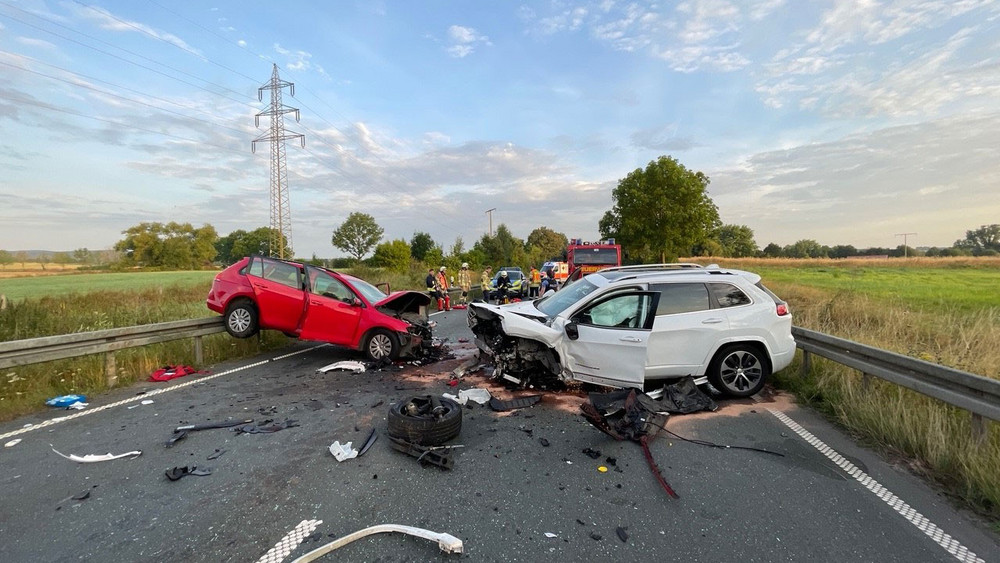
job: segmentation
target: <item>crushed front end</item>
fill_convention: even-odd
[[[503,314],[498,312],[494,306],[473,304],[469,306],[468,320],[469,326],[475,337],[476,345],[481,352],[492,359],[495,368],[492,374],[493,379],[504,381],[509,386],[521,388],[561,388],[565,385],[561,375],[562,369],[557,352],[541,340],[523,336],[512,336],[504,329]],[[541,321],[517,317],[527,323],[535,323],[540,329],[547,328]]]

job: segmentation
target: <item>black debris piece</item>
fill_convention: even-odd
[[[380,399],[369,408],[375,408],[381,406],[383,403],[384,405],[384,400],[382,400]]]
[[[197,476],[206,476],[212,474],[212,469],[205,467],[200,468],[197,466],[181,466],[171,468],[165,471],[166,477],[171,481],[176,481],[184,477],[192,475]]]
[[[495,411],[508,411],[528,407],[538,403],[541,399],[542,395],[530,395],[506,401],[502,401],[496,398],[491,398],[489,402],[491,408]]]
[[[391,447],[396,450],[415,458],[423,464],[429,464],[437,466],[443,469],[452,469],[454,465],[454,461],[451,454],[452,450],[452,446],[439,446],[433,447],[427,446],[423,446],[398,438],[390,437]]]
[[[586,448],[581,452],[583,453],[592,459],[598,459],[602,455],[600,451],[594,450],[590,448]]]
[[[663,387],[663,396],[657,401],[661,406],[660,412],[665,412],[681,414],[686,414],[703,410],[716,411],[718,407],[711,397],[700,390],[694,382],[693,377],[686,377],[677,382]]]
[[[368,437],[361,448],[358,453],[358,457],[364,455],[368,450],[375,442],[378,436],[375,429],[373,428],[370,433]]]
[[[576,519],[576,521],[580,526],[585,525],[585,522],[580,519]]]
[[[288,419],[282,422],[275,422],[272,420],[267,420],[259,425],[247,424],[233,428],[233,431],[238,434],[252,434],[273,433],[285,429],[300,426],[296,420]]]
[[[91,491],[88,489],[71,497],[72,500],[83,500],[89,498],[90,494]]]
[[[225,454],[227,450],[223,449],[217,449],[205,459],[210,460],[214,460],[220,457]]]
[[[608,465],[617,467],[617,462],[616,458],[612,457],[608,456],[605,461]]]
[[[600,541],[602,539],[602,535],[595,533],[597,532],[591,532],[590,535],[591,538],[596,541]]]
[[[167,448],[171,447],[177,442],[185,438],[191,432],[212,429],[227,428],[249,424],[253,422],[253,419],[246,419],[237,421],[229,421],[214,423],[195,424],[178,426],[173,430],[173,434],[169,440],[164,444]]]
[[[544,447],[549,447],[550,443],[546,438],[539,438],[539,440],[540,444]]]
[[[624,528],[619,526],[616,530],[616,533],[619,538],[622,542],[626,542],[627,541],[629,536],[625,529]]]

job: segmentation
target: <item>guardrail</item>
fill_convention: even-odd
[[[811,365],[810,354],[815,354],[859,371],[866,377],[874,376],[942,401],[970,412],[972,416],[972,432],[977,441],[985,439],[987,432],[985,417],[1000,422],[1000,381],[861,344],[799,327],[793,327],[792,332],[798,346],[803,352],[801,374],[809,373]]]
[[[0,342],[0,369],[48,361],[71,358],[105,352],[105,372],[109,385],[114,383],[116,376],[114,352],[123,349],[185,338],[194,338],[195,363],[203,363],[202,336],[225,331],[222,316],[206,318],[175,321],[73,334]]]
[[[973,433],[980,440],[986,436],[986,418],[1000,422],[1000,381],[883,350],[799,327],[792,327],[797,346],[803,351],[802,374],[809,373],[812,353],[859,371],[866,377],[874,376],[971,412]],[[110,385],[115,379],[114,351],[123,349],[185,338],[194,338],[195,362],[203,363],[202,337],[224,331],[223,317],[210,317],[96,331],[5,342],[0,342],[0,369],[48,361],[101,353],[105,354],[105,370]]]

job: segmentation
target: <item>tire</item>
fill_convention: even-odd
[[[710,365],[707,376],[711,385],[724,394],[733,397],[748,397],[760,391],[771,373],[770,361],[759,346],[744,344],[731,344],[723,347],[719,350]]]
[[[387,359],[393,361],[399,356],[400,350],[400,345],[397,336],[391,332],[385,329],[373,329],[364,340],[363,351],[369,360],[377,362]]]
[[[440,404],[446,410],[440,418],[410,416],[404,413],[405,406],[414,399],[429,399],[429,395],[425,397],[415,397],[392,404],[389,409],[388,420],[388,432],[390,437],[401,439],[424,446],[435,446],[440,445],[455,437],[460,433],[462,420],[462,408],[457,402],[443,397],[439,398]]]
[[[250,300],[245,299],[241,299],[228,304],[224,317],[225,328],[230,335],[236,338],[247,338],[252,336],[258,332],[259,328],[258,313],[255,306]]]

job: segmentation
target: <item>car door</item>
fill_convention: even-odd
[[[247,277],[253,289],[260,318],[261,328],[277,330],[296,334],[305,309],[305,295],[302,271],[299,266],[278,260],[255,256],[247,272]]]
[[[719,341],[725,337],[729,329],[729,320],[724,310],[714,306],[705,283],[674,283],[652,284],[649,289],[659,291],[660,297],[649,341],[649,363],[646,375],[653,378],[659,377],[698,375],[709,356],[717,347]]]
[[[353,347],[357,345],[357,332],[364,306],[362,302],[346,284],[329,273],[311,266],[306,266],[309,283],[308,302],[301,332],[299,337],[303,339],[323,341],[339,345]]]
[[[575,313],[564,327],[566,337],[563,341],[563,356],[574,379],[602,385],[643,388],[650,331],[655,315],[658,296],[655,292],[634,291],[598,299]]]

